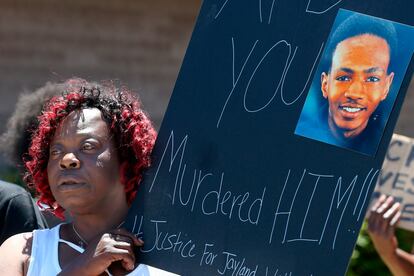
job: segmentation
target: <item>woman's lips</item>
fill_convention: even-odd
[[[66,182],[62,182],[58,187],[59,190],[62,191],[71,191],[83,188],[86,184],[87,183],[81,182],[65,181]]]

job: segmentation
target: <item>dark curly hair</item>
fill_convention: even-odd
[[[87,108],[97,108],[101,111],[103,118],[107,123],[119,154],[121,182],[124,186],[128,204],[131,204],[136,195],[137,187],[142,178],[143,170],[150,166],[150,156],[156,137],[156,132],[146,114],[141,108],[140,101],[136,98],[123,86],[119,88],[112,82],[99,84],[95,83],[90,83],[82,79],[70,79],[64,85],[65,89],[62,96],[54,97],[46,103],[42,113],[38,118],[39,124],[32,137],[32,143],[29,149],[29,155],[25,157],[25,166],[27,171],[25,180],[29,187],[34,187],[39,195],[39,204],[47,205],[57,217],[64,218],[63,213],[64,209],[57,203],[51,191],[48,181],[47,167],[49,156],[49,148],[56,129],[64,118],[72,111]]]
[[[20,169],[24,169],[24,166],[22,156],[27,155],[31,140],[31,130],[37,128],[38,123],[37,118],[41,112],[44,103],[54,96],[61,95],[62,93],[62,84],[48,82],[42,87],[31,93],[27,92],[20,95],[13,113],[9,119],[8,119],[6,131],[0,136],[0,150]]]

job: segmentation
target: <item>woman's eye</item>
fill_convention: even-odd
[[[55,156],[60,154],[61,152],[61,151],[57,149],[53,149],[50,151],[50,155]]]
[[[85,151],[93,150],[95,148],[92,144],[88,143],[86,143],[82,145],[82,150],[87,150]]]
[[[367,82],[376,82],[380,81],[380,78],[373,76],[369,77],[368,77],[366,81]]]
[[[335,79],[338,81],[349,81],[351,78],[347,76],[340,76]]]

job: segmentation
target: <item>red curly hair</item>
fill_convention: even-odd
[[[39,122],[37,129],[33,130],[32,142],[25,160],[26,173],[25,180],[29,187],[34,188],[40,197],[38,204],[45,205],[58,217],[64,219],[64,210],[55,199],[49,186],[47,168],[50,144],[56,130],[62,120],[72,111],[85,108],[98,108],[101,112],[104,119],[108,124],[110,131],[114,136],[115,144],[117,148],[120,162],[120,170],[121,182],[124,186],[128,204],[131,204],[136,195],[137,188],[142,178],[143,170],[150,166],[150,156],[156,137],[156,132],[148,117],[142,109],[140,101],[131,94],[126,87],[117,88],[112,82],[101,84],[90,83],[82,79],[69,79],[64,86],[66,91],[62,91],[62,96],[54,97],[46,103],[41,114],[38,118]]]

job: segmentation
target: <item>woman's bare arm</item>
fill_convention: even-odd
[[[13,236],[7,239],[0,247],[0,275],[23,276],[27,274],[29,258],[30,258],[32,241],[32,233],[22,233]]]

